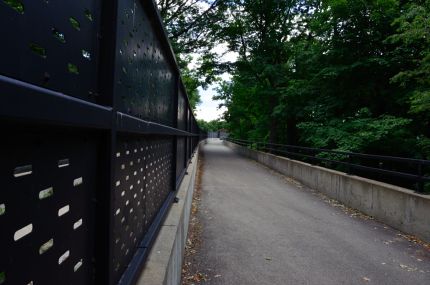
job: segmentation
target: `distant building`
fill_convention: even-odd
[[[216,131],[209,131],[208,134],[208,138],[218,138],[223,139],[228,137],[229,135],[228,130],[226,129],[220,129]]]

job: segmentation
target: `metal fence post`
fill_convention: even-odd
[[[419,193],[423,193],[424,192],[424,188],[423,173],[423,166],[421,162],[419,162],[418,165],[418,174],[419,178],[418,185],[418,191]]]
[[[179,91],[179,87],[180,75],[176,73],[175,80],[174,90],[173,107],[173,126],[174,128],[178,128],[178,116],[179,108],[178,110]],[[178,137],[176,134],[173,138],[173,145],[172,166],[172,191],[176,191],[178,186],[177,183],[177,153]]]
[[[101,8],[101,37],[100,46],[104,46],[100,50],[100,58],[98,84],[100,96],[97,101],[101,104],[112,107],[111,128],[107,133],[102,145],[103,149],[100,155],[100,159],[101,165],[104,165],[99,176],[100,184],[97,190],[96,217],[96,226],[95,261],[95,280],[97,284],[114,284],[113,271],[114,266],[113,261],[114,235],[113,237],[114,222],[112,217],[114,201],[115,179],[115,155],[117,139],[116,112],[117,110],[114,84],[115,80],[115,65],[117,34],[118,8],[118,1],[103,1]]]
[[[351,168],[352,160],[351,155],[348,154],[347,157],[347,174],[349,175],[353,174],[351,172]]]

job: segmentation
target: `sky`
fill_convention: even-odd
[[[211,99],[216,93],[217,92],[213,89],[217,87],[216,86],[216,85],[212,85],[206,90],[201,89],[203,88],[199,88],[202,103],[198,106],[197,107],[196,114],[196,118],[198,119],[202,119],[206,121],[209,121],[214,120],[219,118],[225,110],[225,108],[218,109],[218,105],[222,102],[221,101],[217,101]]]
[[[195,113],[197,119],[202,119],[206,121],[209,121],[217,119],[221,116],[226,109],[224,107],[220,109],[218,107],[222,101],[216,101],[211,99],[217,93],[215,89],[218,87],[218,84],[212,84],[205,90],[199,88],[202,103],[196,107],[196,115]],[[226,52],[227,48],[224,44],[220,44],[213,49],[219,55],[222,62],[228,62],[226,61],[234,62],[237,58],[237,54],[232,52]],[[223,80],[230,80],[231,74],[225,73],[220,76]],[[193,63],[188,67],[193,68]]]

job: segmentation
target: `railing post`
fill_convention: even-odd
[[[174,128],[178,128],[178,114],[179,110],[178,106],[179,96],[179,92],[180,76],[178,72],[175,77],[174,93],[173,104],[173,108],[174,112],[173,117],[173,126]],[[178,137],[176,134],[173,138],[173,142],[172,169],[172,185],[173,183],[172,191],[176,191],[177,189],[177,158],[178,154],[177,149],[178,141]]]
[[[383,169],[382,166],[383,166],[383,162],[380,161],[378,164],[378,169]],[[378,180],[381,181],[382,181],[383,176],[380,172],[378,175]]]
[[[352,161],[351,156],[349,153],[347,156],[347,174],[349,175],[353,174],[351,172],[351,167]]]
[[[423,173],[423,166],[421,162],[419,162],[418,165],[418,174],[419,178],[418,185],[418,191],[419,193],[423,193],[424,192],[424,188]]]
[[[100,25],[101,29],[100,33],[101,37],[100,46],[102,46],[100,53],[98,87],[99,97],[96,103],[112,107],[111,127],[104,135],[101,146],[100,158],[99,162],[102,167],[98,176],[99,184],[96,195],[97,199],[96,207],[95,262],[95,284],[114,284],[114,266],[113,262],[114,242],[114,227],[113,212],[115,184],[115,154],[117,146],[117,133],[116,116],[117,108],[114,84],[115,80],[115,71],[116,67],[115,63],[117,35],[118,7],[118,1],[103,1],[101,8],[101,21]]]

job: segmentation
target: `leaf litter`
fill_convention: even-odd
[[[364,220],[375,220],[375,218],[371,216],[367,215],[356,209],[348,207],[343,204],[337,200],[329,197],[325,194],[314,189],[305,186],[300,182],[290,177],[288,177],[253,160],[253,162],[265,168],[273,174],[279,177],[285,181],[290,184],[294,184],[299,190],[312,192],[311,193],[315,196],[319,197],[323,201],[331,206],[339,209],[352,218],[358,218]],[[397,233],[394,240],[389,240],[382,242],[388,246],[396,241],[400,241],[405,240],[412,244],[422,246],[426,251],[430,252],[430,244],[424,241],[413,235],[407,234],[394,229]],[[405,269],[409,271],[416,271],[416,268],[406,266],[404,268],[401,266],[402,269]],[[381,221],[377,221],[382,224],[384,230],[389,230],[393,228],[384,225]],[[422,259],[414,256],[414,257],[418,262],[422,262]],[[376,230],[379,228],[375,227],[373,228]]]
[[[189,227],[186,244],[185,246],[184,261],[182,269],[182,278],[181,285],[193,285],[205,282],[209,280],[209,273],[213,270],[209,268],[202,269],[200,264],[198,264],[196,257],[201,247],[202,241],[202,230],[203,232],[202,224],[199,218],[199,213],[202,194],[201,191],[201,182],[203,170],[204,154],[200,153],[195,185],[195,190],[193,194],[190,217]],[[215,274],[214,278],[220,278],[221,274]],[[204,211],[204,214],[208,214],[208,211]]]

